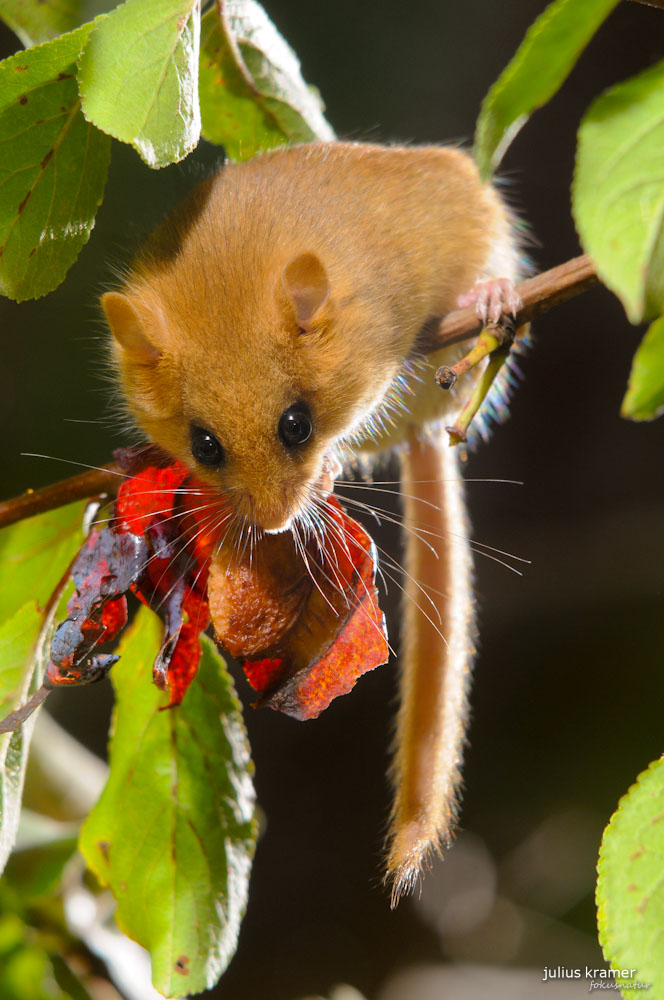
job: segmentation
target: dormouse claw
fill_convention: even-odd
[[[515,284],[511,279],[503,278],[495,278],[483,281],[477,281],[469,293],[459,296],[456,303],[460,308],[475,306],[477,314],[484,324],[488,322],[497,323],[504,314],[515,317],[522,305],[522,301],[516,290]]]

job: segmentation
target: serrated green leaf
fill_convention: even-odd
[[[627,392],[622,403],[621,415],[632,420],[651,420],[664,413],[664,317],[660,317],[649,328],[637,350],[632,363]]]
[[[149,167],[159,168],[182,159],[197,145],[200,135],[200,115],[198,97],[198,72],[200,29],[199,0],[127,0],[100,22],[91,35],[80,62],[79,85],[85,117],[101,130],[134,147]]]
[[[651,763],[620,801],[618,808],[604,832],[599,858],[597,892],[599,939],[606,959],[615,970],[636,969],[634,979],[652,985],[646,994],[653,1000],[664,999],[664,948],[661,943],[664,924],[664,882],[662,878],[662,860],[664,856],[664,758]],[[624,995],[632,995],[633,989]]]
[[[14,32],[26,47],[39,44],[75,28],[82,21],[82,0],[0,0],[0,17]]]
[[[82,541],[81,518],[82,504],[77,504],[23,521],[0,532],[0,687],[0,719],[21,706],[42,681],[44,651],[48,637],[44,631],[46,604]],[[36,715],[32,715],[18,732],[0,735],[0,872],[4,867],[16,839],[29,744]]]
[[[262,149],[270,148],[283,143],[334,139],[334,133],[323,114],[319,97],[303,80],[298,59],[270,20],[262,7],[254,0],[230,0],[222,5],[223,20],[215,7],[203,17],[200,76],[200,94],[203,135],[211,141],[223,145],[230,158],[246,159]]]
[[[123,931],[151,952],[154,986],[167,997],[178,997],[214,986],[233,954],[244,909],[255,836],[254,803],[248,746],[239,706],[223,662],[206,639],[200,669],[181,706],[161,713],[166,697],[151,683],[152,663],[161,643],[161,627],[149,611],[141,611],[120,649],[121,659],[111,672],[116,695],[108,784],[81,831],[81,851],[101,882],[110,886],[117,901],[117,922]]]
[[[43,295],[57,287],[89,237],[103,193],[110,155],[109,138],[87,124],[81,112],[75,76],[77,59],[92,27],[88,25],[36,48],[21,52],[0,63],[0,293],[21,301]]]
[[[530,27],[515,55],[485,97],[477,121],[474,145],[474,154],[482,175],[488,178],[497,167],[505,151],[531,113],[546,103],[563,84],[582,52],[600,25],[617,4],[619,0],[557,0],[550,4]]]
[[[583,246],[593,257],[599,276],[620,298],[630,320],[634,323],[660,315],[664,305],[664,66],[662,61],[639,75],[609,90],[595,101],[585,115],[579,130],[576,165],[572,191],[572,205],[576,224]]]

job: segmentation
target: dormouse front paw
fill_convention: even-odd
[[[503,315],[515,316],[522,305],[522,301],[516,290],[515,284],[511,279],[503,278],[494,278],[476,282],[471,291],[458,297],[456,305],[460,308],[474,306],[477,314],[483,323],[497,323]]]

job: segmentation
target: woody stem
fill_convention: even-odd
[[[117,463],[113,462],[98,469],[90,470],[51,485],[0,502],[0,528],[72,502],[101,494],[113,495],[126,471]],[[523,304],[516,317],[516,327],[527,323],[540,313],[591,288],[598,280],[592,261],[587,254],[568,261],[521,283],[517,289]],[[424,353],[430,353],[444,347],[470,339],[479,332],[482,326],[473,307],[452,312],[442,320],[428,326],[419,348]]]

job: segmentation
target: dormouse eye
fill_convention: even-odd
[[[219,467],[224,463],[225,459],[224,449],[216,437],[209,431],[204,428],[192,424],[190,433],[191,435],[191,451],[194,458],[203,465],[210,467]]]
[[[300,446],[309,440],[313,432],[313,422],[308,406],[303,402],[297,402],[286,409],[280,417],[278,428],[279,437],[286,448],[294,448]]]

